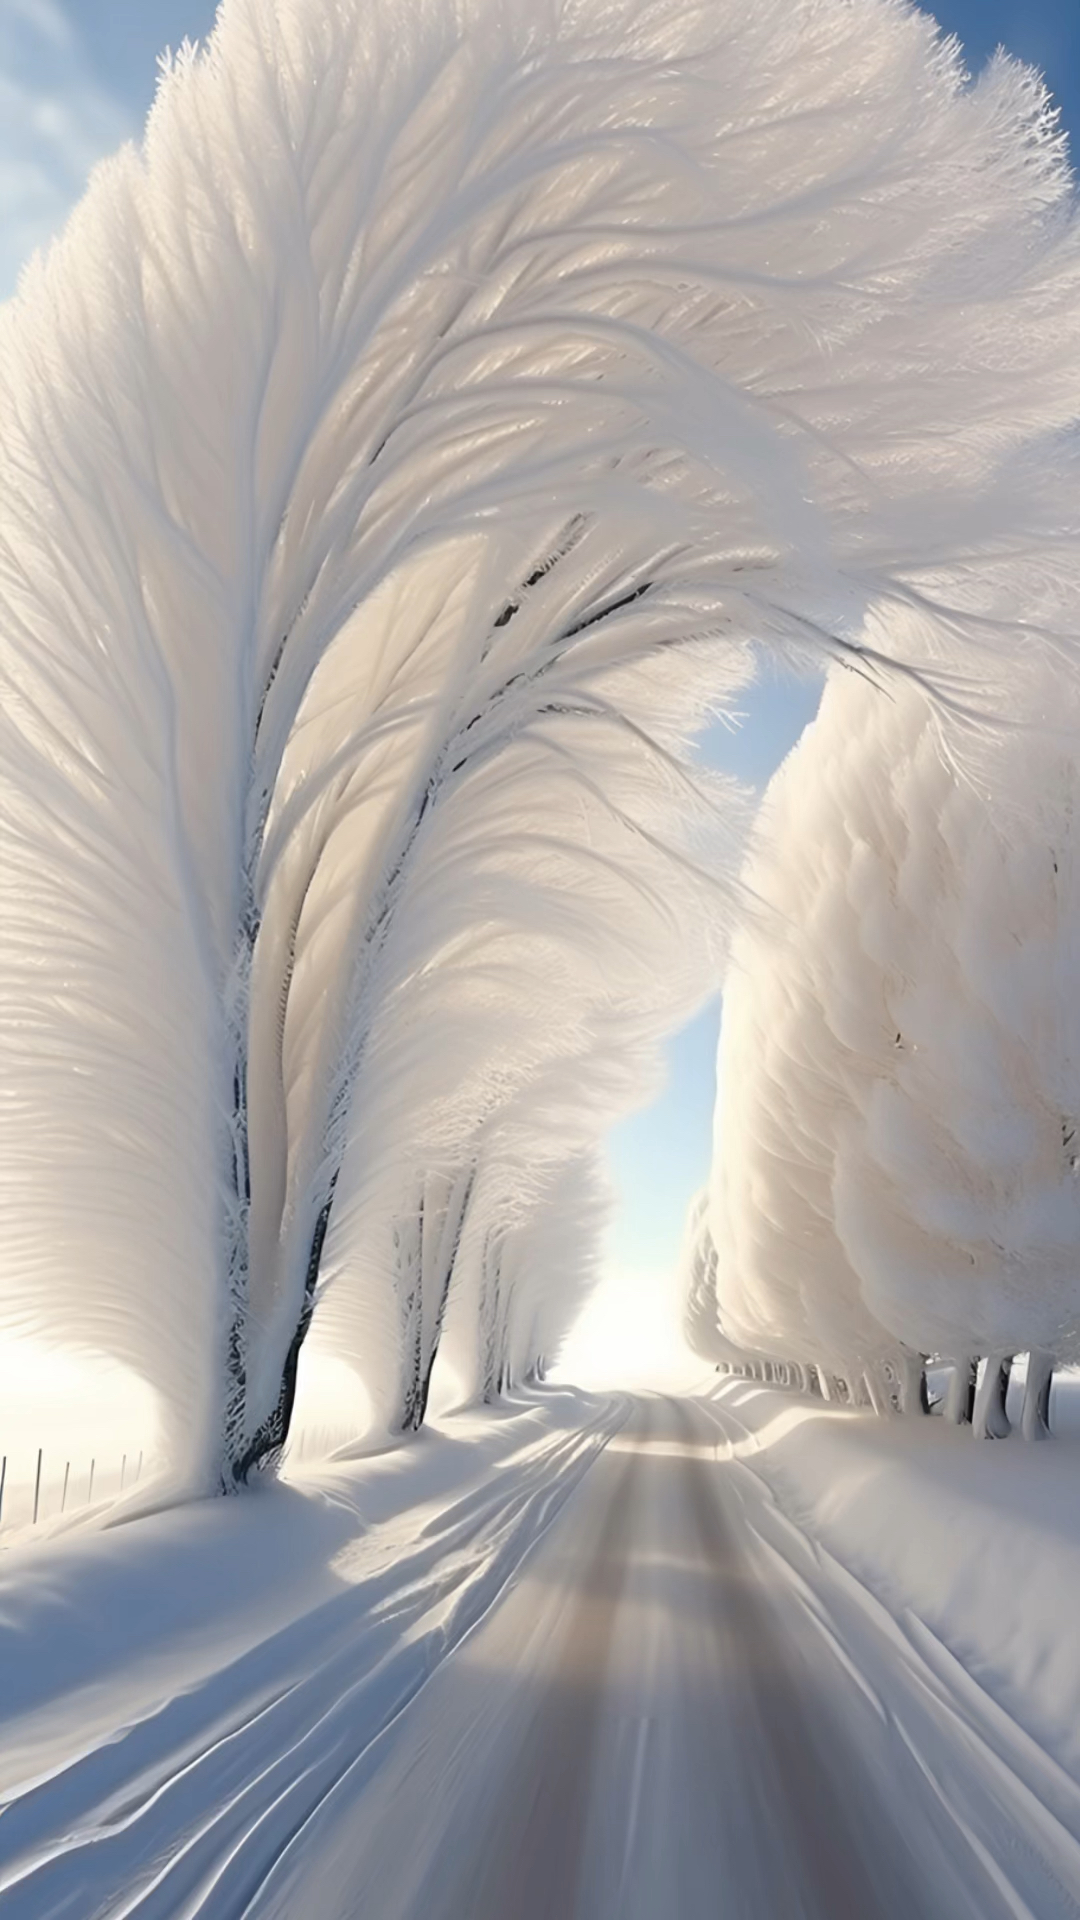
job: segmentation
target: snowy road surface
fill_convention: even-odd
[[[1080,1796],[1075,1785],[931,1637],[896,1619],[788,1519],[741,1457],[737,1428],[723,1403],[647,1397],[581,1435],[549,1435],[499,1492],[459,1504],[379,1589],[362,1581],[220,1671],[93,1739],[14,1787],[0,1826],[0,1914],[25,1920],[119,1914],[146,1920],[283,1916],[298,1920],[705,1920],[996,1920],[1080,1915]]]

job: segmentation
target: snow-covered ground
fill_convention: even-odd
[[[766,1490],[774,1524],[790,1539],[792,1527],[813,1544],[814,1563],[831,1566],[875,1618],[884,1610],[921,1657],[954,1679],[964,1670],[966,1694],[996,1703],[987,1725],[1010,1724],[1009,1751],[1017,1728],[1071,1776],[1080,1780],[1080,1635],[1077,1631],[1076,1596],[1080,1589],[1080,1441],[1065,1438],[1033,1448],[1020,1441],[977,1442],[969,1431],[922,1419],[882,1420],[868,1413],[833,1408],[743,1381],[727,1382],[710,1401],[725,1440],[724,1452]],[[1056,1412],[1072,1412],[1077,1396],[1062,1394]]]
[[[43,1535],[86,1518],[153,1477],[157,1464],[158,1425],[153,1395],[131,1370],[101,1359],[55,1352],[38,1341],[6,1339],[0,1349],[0,1476],[0,1542],[10,1547],[34,1526],[35,1499],[38,1528]]]
[[[208,1501],[117,1526],[92,1523],[0,1557],[0,1794],[0,1911],[16,1914],[119,1912],[122,1892],[140,1886],[151,1911],[174,1915],[283,1795],[306,1807],[342,1751],[364,1746],[415,1692],[435,1664],[476,1620],[625,1413],[625,1404],[558,1392],[507,1414],[466,1416],[375,1459],[339,1463],[233,1501]],[[165,1877],[158,1906],[152,1893],[159,1866]]]
[[[1071,1615],[1080,1567],[1080,1447],[980,1444],[933,1421],[882,1421],[737,1380],[689,1394],[596,1397],[554,1388],[499,1414],[461,1415],[379,1457],[294,1467],[292,1483],[115,1525],[92,1521],[0,1556],[0,1912],[6,1920],[255,1915],[445,1920],[648,1920],[714,1915],[721,1886],[741,1920],[836,1920],[840,1914],[950,1920],[1073,1920],[1080,1911],[1080,1655]]]

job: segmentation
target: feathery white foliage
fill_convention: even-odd
[[[716,1288],[717,1258],[709,1223],[709,1194],[706,1188],[694,1198],[688,1213],[683,1249],[682,1276],[685,1296],[684,1311],[684,1329],[690,1349],[702,1358],[714,1361],[724,1357]]]
[[[1075,409],[1080,307],[1067,177],[1037,82],[1002,60],[973,89],[929,20],[890,0],[471,0],[408,7],[384,0],[226,0],[208,48],[180,56],[164,79],[144,143],[104,165],[63,237],[0,316],[0,787],[4,904],[0,959],[4,1038],[5,1323],[118,1353],[155,1384],[186,1474],[212,1477],[225,1424],[234,1467],[275,1431],[335,1188],[366,1124],[355,1095],[387,996],[466,930],[400,917],[434,820],[532,755],[552,773],[551,813],[580,804],[599,735],[630,736],[643,715],[666,749],[685,736],[687,709],[654,712],[677,643],[696,643],[699,707],[727,687],[749,640],[857,645],[867,607],[920,594],[958,610],[940,666],[963,673],[971,639],[994,638],[972,584],[998,553],[1040,554],[1063,530],[1043,442]]]
[[[713,1239],[710,1220],[710,1195],[707,1187],[696,1196],[689,1209],[682,1258],[682,1280],[684,1295],[684,1332],[690,1350],[705,1360],[715,1363],[740,1364],[750,1356],[727,1338],[721,1328],[718,1292],[718,1253]]]
[[[510,1388],[543,1377],[556,1358],[598,1278],[602,1232],[613,1198],[597,1152],[586,1151],[570,1158],[532,1166],[485,1163],[478,1178],[476,1197],[450,1299],[445,1340],[439,1364],[448,1368],[459,1396],[467,1403],[491,1401]],[[521,1172],[519,1184],[510,1185],[514,1172]]]
[[[502,1267],[508,1296],[504,1318],[504,1348],[499,1360],[502,1381],[512,1385],[543,1377],[558,1359],[564,1342],[579,1318],[589,1293],[598,1281],[602,1229],[610,1211],[612,1195],[598,1156],[581,1156],[554,1170],[534,1212],[508,1238]]]
[[[725,993],[717,1157],[711,1223],[719,1244],[719,1320],[734,1337],[808,1358],[868,1362],[890,1342],[959,1359],[1037,1349],[1072,1359],[1080,1340],[1080,1023],[1075,986],[1080,958],[1080,867],[1076,848],[1078,692],[1074,670],[1017,677],[1023,699],[983,752],[989,788],[959,775],[945,751],[940,714],[918,688],[901,682],[884,691],[845,673],[828,682],[819,715],[771,785],[746,879],[762,900],[784,917],[786,933],[761,920],[737,936]]]
[[[439,838],[433,869],[418,869],[418,925],[454,933],[443,950],[406,969],[397,968],[359,1072],[312,1334],[313,1351],[344,1355],[359,1373],[380,1424],[400,1425],[423,1391],[445,1313],[450,1365],[471,1398],[492,1392],[500,1370],[492,1360],[508,1342],[497,1255],[508,1237],[535,1216],[565,1164],[588,1161],[611,1123],[642,1100],[657,1077],[663,1034],[703,994],[717,963],[714,887],[677,854],[676,821],[670,820],[671,853],[645,843],[605,807],[553,808],[559,784],[550,782],[543,831],[534,806],[501,807],[505,787],[495,790],[495,821],[463,813],[465,863]],[[464,1218],[451,1206],[458,1230],[435,1232],[452,1269],[436,1254],[421,1298],[401,1257],[403,1243],[418,1248],[433,1219],[425,1197],[431,1180],[466,1198]],[[663,829],[663,807],[647,811],[648,783],[634,797],[635,816]],[[445,873],[453,900],[442,900],[438,873]],[[411,917],[403,910],[398,926],[407,936]],[[618,790],[610,765],[608,794]]]

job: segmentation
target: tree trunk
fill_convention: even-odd
[[[502,1250],[498,1237],[488,1232],[483,1253],[483,1282],[479,1334],[481,1351],[482,1403],[493,1406],[500,1392],[502,1365],[500,1353],[501,1270]]]
[[[974,1413],[978,1362],[977,1358],[965,1358],[955,1361],[948,1388],[944,1411],[944,1418],[952,1424],[960,1425],[971,1424]]]
[[[404,1317],[405,1325],[404,1352],[405,1376],[399,1431],[404,1434],[418,1431],[422,1422],[425,1403],[422,1330],[422,1303],[418,1274],[414,1287],[406,1299]]]
[[[975,1398],[973,1417],[973,1430],[977,1438],[1007,1438],[1011,1430],[1006,1405],[1008,1387],[1013,1361],[1011,1356],[988,1355],[984,1363]]]
[[[868,1404],[879,1417],[885,1417],[892,1411],[887,1397],[875,1375],[873,1368],[867,1368],[862,1375],[861,1380],[862,1393],[861,1404]]]
[[[306,1274],[302,1309],[285,1358],[278,1400],[272,1413],[245,1445],[237,1447],[230,1438],[226,1469],[222,1476],[222,1489],[227,1492],[246,1484],[253,1470],[276,1470],[287,1440],[296,1398],[299,1354],[311,1323],[321,1255],[329,1220],[331,1202],[329,1198],[320,1212]],[[242,1370],[237,1376],[242,1385],[245,1377]]]
[[[1027,1377],[1022,1411],[1021,1430],[1025,1440],[1042,1440],[1050,1437],[1050,1399],[1054,1361],[1050,1354],[1037,1350],[1029,1353]]]
[[[476,1176],[474,1167],[466,1178],[460,1200],[451,1222],[445,1218],[442,1224],[443,1235],[450,1225],[451,1241],[448,1249],[440,1247],[440,1290],[432,1332],[430,1351],[420,1355],[420,1379],[417,1387],[415,1429],[419,1428],[426,1418],[434,1366],[441,1340],[446,1310]]]
[[[904,1405],[904,1380],[902,1359],[890,1357],[869,1370],[881,1403],[878,1410],[891,1417],[902,1413]]]
[[[926,1372],[925,1357],[905,1350],[900,1363],[900,1376],[899,1380],[901,1412],[909,1416],[929,1415],[930,1409]]]

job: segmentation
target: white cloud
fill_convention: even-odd
[[[75,47],[75,37],[72,27],[61,6],[54,0],[0,0],[0,33],[8,27],[25,30],[58,48],[70,52]]]
[[[93,163],[132,134],[134,124],[121,102],[100,87],[92,77],[74,29],[57,0],[0,0],[0,298],[10,292],[27,257],[58,230],[72,205],[80,196]]]

